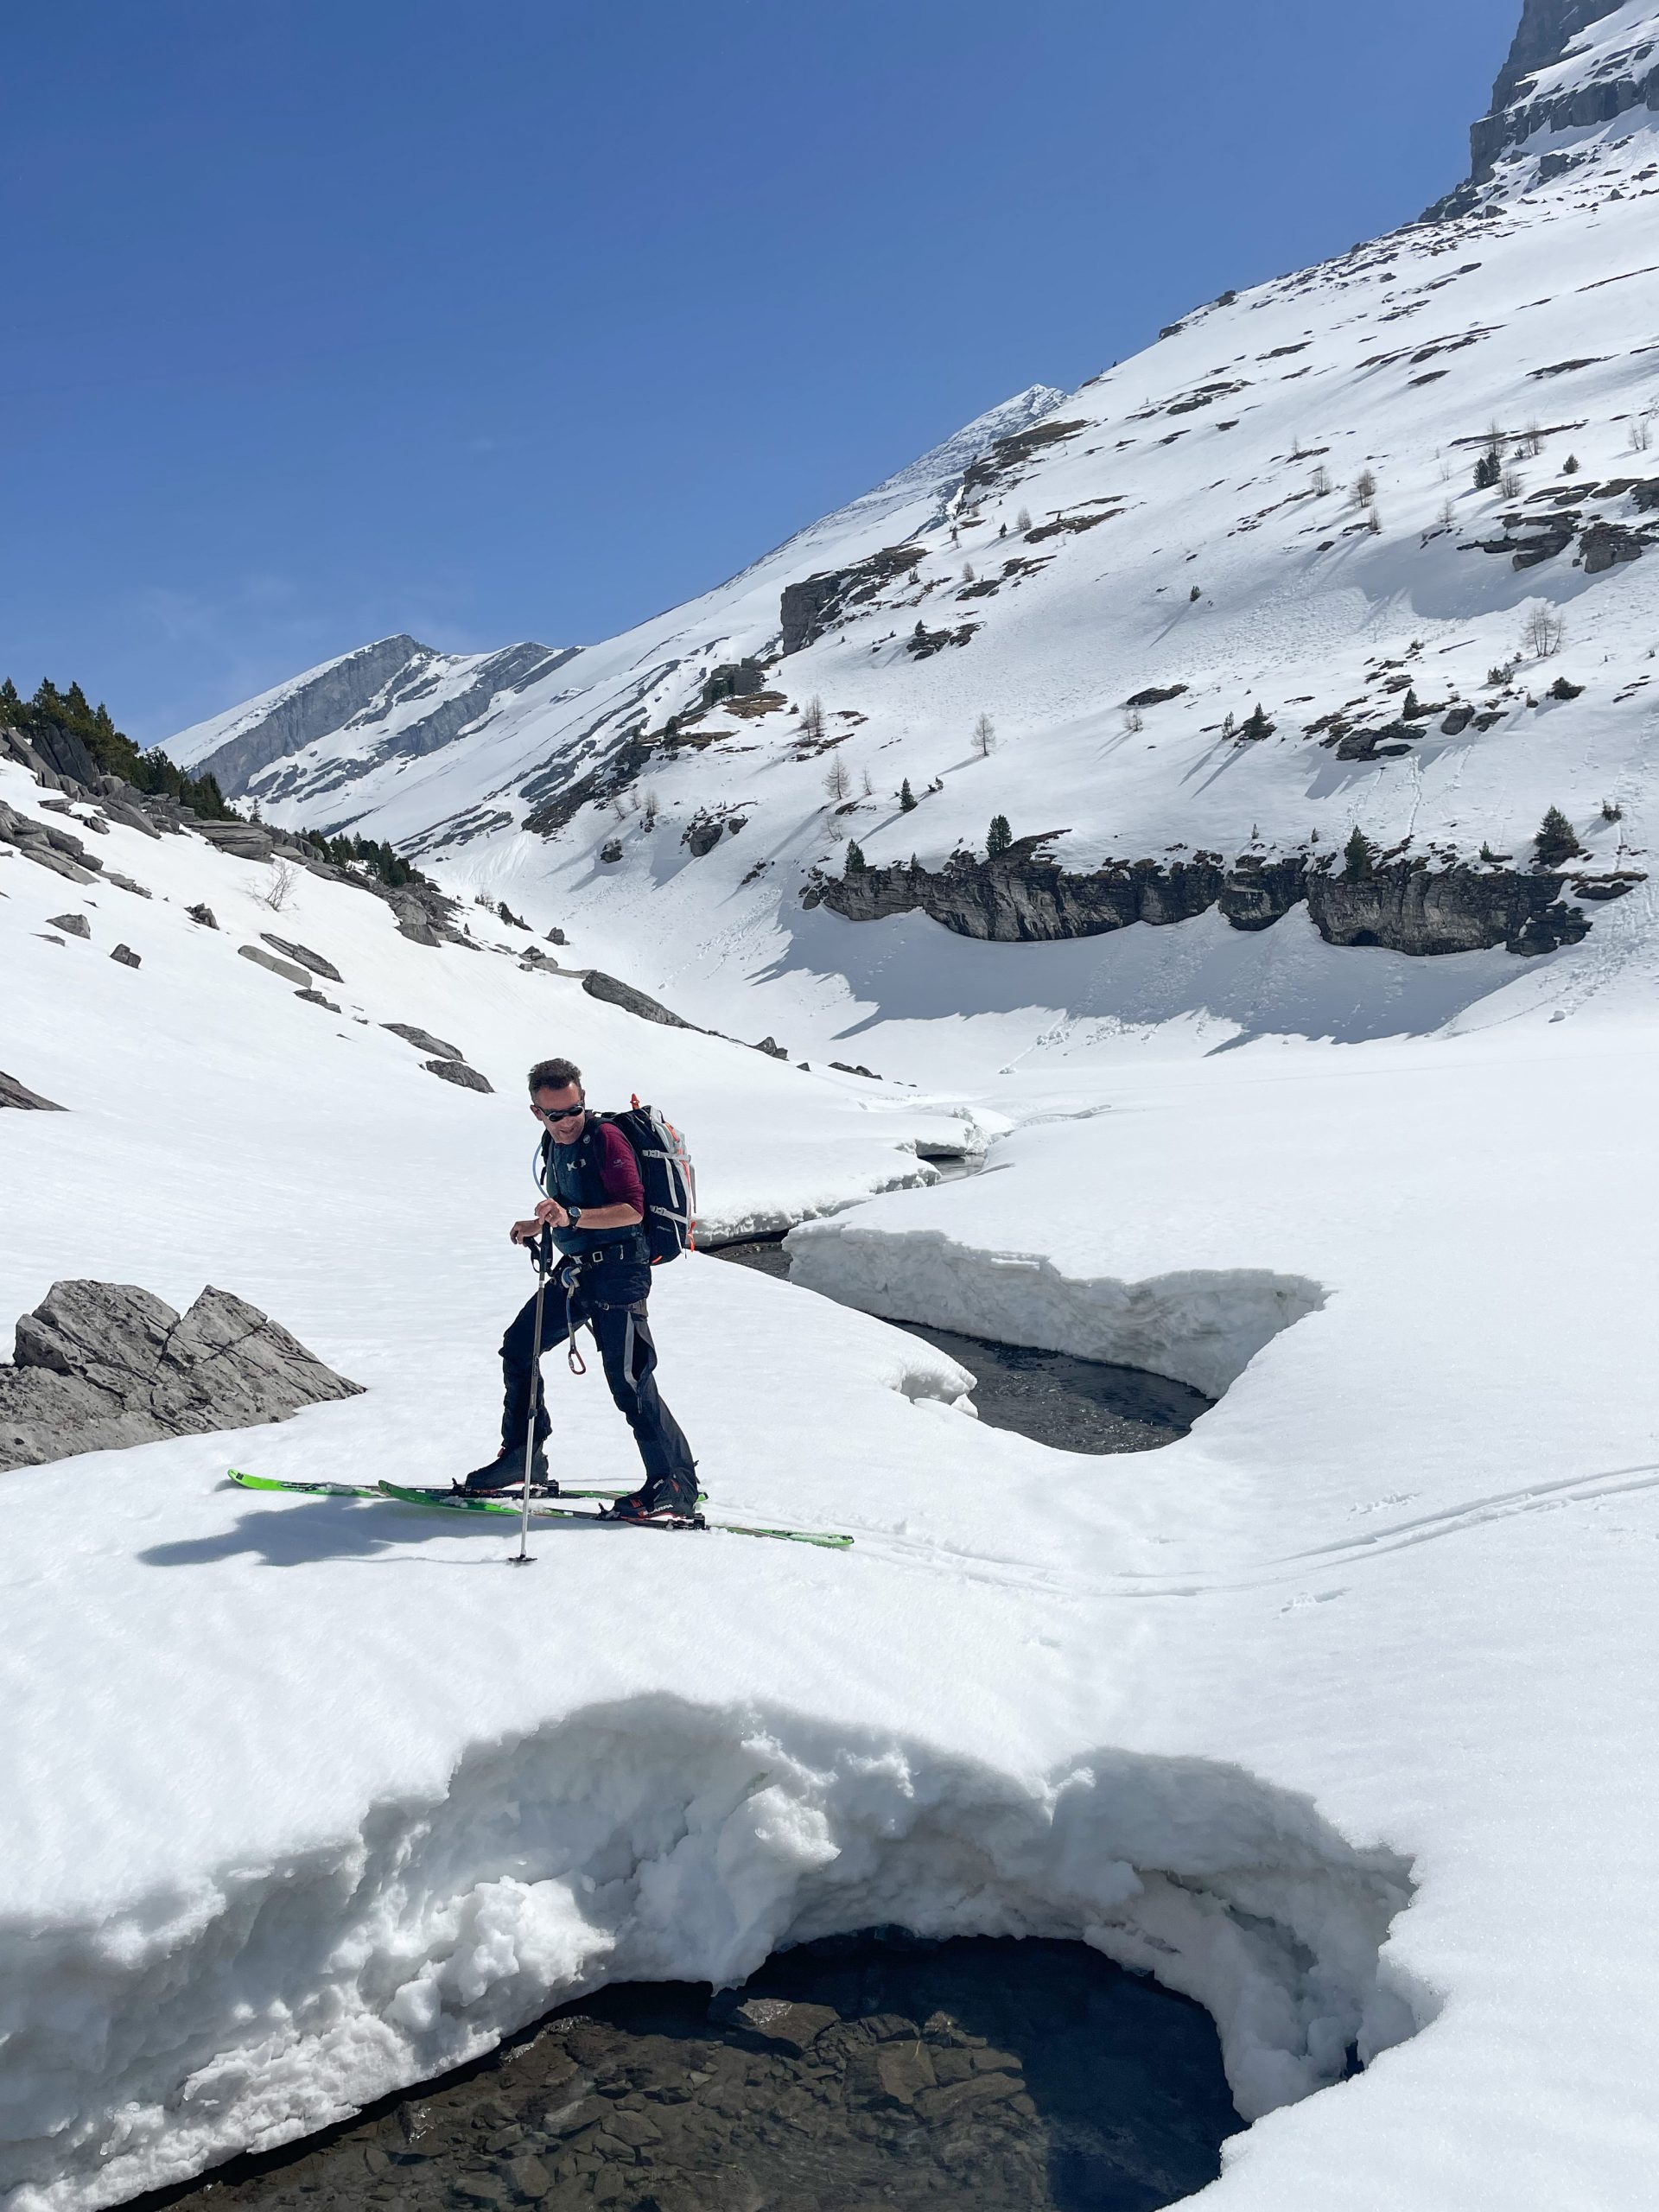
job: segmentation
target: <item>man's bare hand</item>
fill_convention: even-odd
[[[510,1232],[512,1241],[517,1245],[533,1242],[545,1226],[561,1229],[569,1227],[569,1215],[563,1204],[556,1199],[547,1199],[539,1203],[531,1219],[515,1222]]]

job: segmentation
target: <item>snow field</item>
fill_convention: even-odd
[[[1173,1722],[1190,1748],[1305,1791],[1344,1834],[1383,1839],[1411,1861],[1419,1889],[1383,1949],[1384,1973],[1431,2024],[1358,2079],[1252,2128],[1215,2194],[1229,2205],[1629,2206],[1646,2200],[1652,2142],[1645,2089],[1659,2047],[1642,1967],[1657,1937],[1647,1864],[1656,1756],[1650,1586],[1659,1523],[1659,1399],[1648,1353],[1659,1319],[1649,1137],[1659,1071],[1649,984],[1560,1027],[1538,1006],[1471,1036],[1340,1050],[1287,1042],[1198,1064],[1116,1064],[1090,1114],[1036,1121],[992,1148],[984,1173],[925,1194],[893,1194],[791,1235],[798,1276],[854,1304],[998,1335],[1031,1286],[1031,1341],[1110,1351],[1121,1314],[1182,1273],[1223,1290],[1248,1266],[1319,1285],[1324,1304],[1272,1336],[1189,1438],[1139,1462],[1130,1479],[1152,1572],[1090,1545],[1088,1494],[1057,1478],[1047,1503],[1151,1647],[1115,1739],[1128,1749],[1163,1742]],[[1190,1343],[1173,1331],[1167,1371],[1189,1374]]]
[[[1408,1891],[1399,1855],[1338,1834],[1301,1797],[1170,1736],[1127,1752],[1109,1739],[1147,1654],[1135,1609],[1102,1610],[1103,1553],[1156,1567],[1135,1490],[953,1411],[969,1377],[931,1347],[806,1292],[695,1256],[664,1276],[654,1298],[664,1392],[687,1425],[721,1516],[849,1529],[858,1549],[836,1557],[721,1538],[538,1527],[534,1569],[508,1575],[505,1530],[375,1503],[254,1498],[221,1484],[227,1463],[281,1476],[442,1479],[491,1448],[498,1332],[530,1282],[502,1233],[524,1191],[517,1105],[435,1084],[399,1040],[323,1015],[181,913],[204,895],[226,921],[265,872],[188,843],[113,832],[99,850],[173,900],[67,885],[20,861],[0,880],[13,976],[6,1052],[67,1114],[6,1116],[11,1233],[0,1276],[17,1312],[64,1271],[139,1281],[180,1301],[208,1276],[256,1299],[368,1391],[251,1435],[194,1438],[14,1473],[0,1484],[6,1612],[0,1976],[6,2044],[0,2171],[10,2212],[69,2212],[184,2177],[238,2148],[284,2140],[454,2062],[607,1974],[738,1977],[789,1936],[893,1916],[923,1928],[1079,1933],[1212,2005],[1240,2103],[1254,2113],[1335,2077],[1351,2043],[1381,2050],[1433,2006],[1377,1962],[1385,1926]],[[893,1138],[959,1138],[969,1122],[820,1084],[739,1049],[644,1025],[492,956],[405,945],[378,901],[308,880],[278,929],[334,958],[378,1016],[423,1022],[507,1081],[546,999],[571,1010],[550,1035],[619,1083],[643,1064],[729,1188],[731,1221],[892,1173]],[[556,1462],[628,1480],[632,1454],[595,1374],[579,1382],[550,1360]],[[90,914],[92,943],[42,944],[35,928],[73,902]],[[112,911],[145,961],[135,973],[104,957]]]

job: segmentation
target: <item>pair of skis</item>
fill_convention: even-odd
[[[232,1469],[229,1478],[243,1488],[304,1495],[397,1502],[441,1511],[495,1514],[520,1519],[523,1505],[511,1491],[494,1497],[404,1485],[384,1481],[371,1484],[291,1481],[254,1476]],[[530,1512],[531,1520],[577,1520],[610,1528],[693,1528],[698,1524],[637,1522],[612,1519],[601,1510],[604,1503],[627,1495],[622,1491],[594,1489],[561,1490],[558,1502],[537,1497],[532,1488]],[[749,1526],[723,1522],[707,1524],[726,1534],[802,1543],[838,1551],[850,1549],[854,1540],[845,1535],[771,1527]],[[601,1512],[587,1511],[563,1503],[570,1498],[601,1502]]]

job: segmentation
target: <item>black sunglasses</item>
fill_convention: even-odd
[[[573,1108],[567,1109],[548,1110],[531,1104],[531,1112],[548,1124],[580,1117],[586,1112],[585,1098]]]

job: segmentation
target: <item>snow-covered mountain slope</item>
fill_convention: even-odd
[[[179,765],[215,775],[228,797],[251,797],[287,819],[345,826],[340,804],[384,784],[383,768],[394,786],[408,762],[463,738],[477,740],[506,720],[518,721],[524,694],[546,700],[545,683],[576,655],[524,643],[489,655],[444,655],[400,635],[341,657],[168,740],[166,749]],[[1048,387],[1034,386],[984,415],[842,511],[798,533],[711,598],[742,592],[756,578],[774,594],[777,575],[803,573],[895,527],[901,535],[939,520],[969,466],[996,440],[1025,430],[1053,410],[1065,396]],[[592,671],[582,671],[560,683],[555,697],[581,696]]]
[[[533,883],[615,937],[639,981],[714,1019],[759,977],[819,975],[810,1042],[884,1013],[871,931],[802,911],[817,871],[839,877],[852,839],[874,869],[912,858],[935,873],[1003,814],[1017,836],[1060,831],[1052,856],[1071,874],[1128,863],[1327,863],[1356,829],[1405,866],[1484,868],[1482,849],[1525,867],[1545,808],[1562,808],[1585,845],[1592,894],[1645,865],[1659,588],[1659,365],[1649,303],[1659,251],[1659,132],[1645,104],[1583,123],[1557,114],[1659,35],[1659,9],[1627,5],[1573,34],[1534,15],[1541,84],[1557,107],[1502,160],[1471,208],[1195,312],[1147,353],[1095,379],[969,471],[944,513],[847,512],[690,606],[575,657],[437,754],[343,775],[352,748],[325,736],[257,774],[251,788],[288,823],[352,820],[510,895]],[[1060,962],[1027,963],[1034,1004],[1074,1013]],[[746,656],[761,662],[758,694],[719,697]],[[956,958],[930,1011],[957,1011]],[[1490,438],[1499,481],[1472,484]],[[995,749],[980,758],[973,733],[985,716]],[[1090,972],[1141,957],[1115,945]],[[1462,943],[1509,942],[1484,925]]]
[[[523,960],[529,933],[469,903],[472,942],[411,943],[380,899],[118,820],[83,834],[106,870],[80,882],[0,843],[0,1070],[67,1112],[1,1111],[0,1318],[73,1274],[136,1281],[183,1306],[208,1279],[259,1304],[365,1391],[250,1435],[175,1440],[0,1475],[0,2199],[8,2212],[86,2212],[326,2124],[609,1978],[740,1979],[779,1943],[874,1924],[1079,1937],[1198,1998],[1216,2018],[1243,2128],[1207,2202],[1222,2212],[1630,2212],[1653,2194],[1655,1661],[1659,886],[1645,875],[1658,641],[1643,425],[1656,391],[1652,119],[1630,106],[1507,146],[1477,207],[1194,315],[1149,353],[899,494],[679,612],[490,695],[435,751],[382,749],[480,674],[397,639],[224,723],[211,747],[305,733],[251,772],[274,814],[418,842],[458,888],[478,885],[685,1013],[813,1065],[637,1019]],[[446,1479],[494,1439],[499,1331],[529,1284],[502,1231],[527,1195],[526,1063],[568,1050],[605,1103],[649,1096],[687,1130],[717,1229],[798,1222],[799,1284],[690,1258],[654,1286],[662,1387],[695,1444],[714,1520],[789,1521],[852,1533],[843,1556],[707,1536],[550,1529],[518,1575],[497,1533],[379,1503],[251,1498],[220,1481],[227,1461],[296,1478]],[[1524,840],[1554,802],[1589,847],[1588,936],[1534,956],[1488,941],[1437,958],[1336,943],[1329,899],[1245,929],[1246,869],[1187,918],[1059,942],[982,942],[912,910],[856,922],[833,910],[849,842],[960,892],[994,810],[1059,840],[1072,876],[1115,856],[1203,889],[1201,851],[1304,872],[1357,825],[1459,877],[1463,919],[1529,881]],[[901,1309],[1013,1339],[1134,1359],[1224,1394],[1181,1443],[1122,1462],[1060,1453],[969,1418],[963,1370],[874,1317]],[[601,1480],[634,1465],[607,1396],[549,1361],[560,1452]],[[1625,10],[1533,8],[1527,67],[1592,73]],[[0,762],[0,802],[49,826],[92,811]],[[497,1096],[437,1081],[390,1021],[458,1045]],[[1029,853],[1003,866],[1004,911],[1042,920],[1065,902]],[[982,1173],[939,1185],[917,1154],[995,1137]],[[1468,479],[1496,417],[1518,486],[1477,494]],[[338,969],[306,999],[242,946]],[[919,1087],[824,1072],[823,1040],[859,1027],[836,1052]],[[1535,613],[1565,621],[1501,682]],[[1271,736],[1227,735],[1259,698]]]

